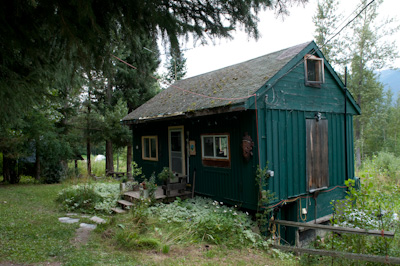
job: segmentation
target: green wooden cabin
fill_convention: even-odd
[[[123,123],[129,125],[133,133],[133,158],[148,177],[153,172],[158,173],[166,166],[175,172],[186,176],[191,186],[195,175],[195,194],[256,211],[259,195],[255,180],[255,173],[259,164],[263,168],[267,165],[274,175],[269,178],[269,190],[275,193],[274,204],[277,218],[295,221],[309,221],[332,214],[331,200],[343,198],[345,194],[344,181],[354,177],[353,132],[353,115],[359,115],[361,110],[314,42],[308,42],[218,70],[178,81],[123,118]],[[290,238],[291,230],[286,230],[282,237]]]

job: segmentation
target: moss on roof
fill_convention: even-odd
[[[168,116],[179,115],[190,112],[235,104],[243,103],[260,88],[282,68],[295,56],[307,46],[311,43],[308,42],[269,54],[247,61],[217,70],[193,77],[181,80],[176,82],[168,88],[164,90],[122,119],[124,121],[151,119]]]

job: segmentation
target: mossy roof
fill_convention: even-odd
[[[217,70],[175,82],[175,83],[155,96],[122,119],[124,121],[155,119],[178,115],[182,115],[186,113],[191,112],[231,105],[235,105],[243,103],[260,88],[281,69],[294,57],[311,43],[307,42],[253,59]]]

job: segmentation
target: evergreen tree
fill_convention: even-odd
[[[374,120],[373,117],[381,107],[383,103],[383,86],[377,81],[376,70],[389,66],[397,56],[395,49],[396,47],[394,43],[382,42],[382,38],[387,34],[390,34],[398,29],[390,26],[392,20],[388,20],[381,24],[377,22],[378,9],[379,5],[383,1],[376,1],[361,12],[359,17],[351,24],[352,33],[348,41],[348,59],[351,65],[350,69],[349,88],[358,103],[362,109],[362,115],[354,118],[355,141],[356,155],[356,163],[359,168],[363,155],[371,154],[374,151],[366,149],[364,145],[366,139],[370,138],[369,132],[365,130],[369,127],[368,124]]]
[[[390,103],[383,93],[383,86],[377,79],[376,71],[384,67],[388,67],[398,55],[395,53],[396,45],[393,43],[384,42],[383,37],[397,31],[398,27],[392,27],[393,20],[389,19],[380,24],[377,21],[378,10],[379,5],[383,1],[376,1],[365,8],[367,3],[360,1],[359,9],[355,14],[360,13],[358,17],[352,22],[347,30],[348,34],[342,33],[326,44],[341,17],[336,14],[338,2],[334,0],[325,0],[319,3],[317,13],[314,17],[314,22],[316,26],[316,40],[326,57],[332,62],[338,65],[338,69],[344,69],[344,65],[350,65],[350,72],[348,76],[348,87],[355,99],[362,109],[362,115],[354,117],[355,147],[357,166],[361,166],[361,160],[363,156],[368,156],[380,150],[391,137],[388,136],[388,131],[384,132],[390,122],[388,115],[390,108]]]
[[[341,49],[341,42],[339,38],[335,38],[331,39],[333,37],[335,29],[337,28],[338,24],[342,18],[341,14],[337,14],[337,11],[339,4],[338,0],[327,0],[323,1],[318,1],[317,9],[317,13],[313,17],[313,22],[315,26],[315,34],[314,36],[316,44],[319,46],[326,59],[332,64],[339,63],[339,56]]]
[[[16,114],[28,109],[35,103],[40,103],[47,88],[41,83],[55,80],[54,70],[62,58],[76,62],[83,66],[90,62],[92,70],[105,63],[110,64],[112,60],[107,60],[113,52],[113,47],[109,45],[116,31],[123,32],[126,38],[125,42],[134,42],[136,37],[145,34],[149,35],[153,40],[161,38],[170,43],[171,47],[176,48],[180,37],[191,36],[202,42],[219,37],[231,37],[231,32],[241,25],[251,37],[258,37],[259,33],[257,29],[257,14],[261,9],[278,7],[280,13],[287,11],[285,3],[292,3],[292,0],[278,0],[278,6],[275,2],[268,0],[228,1],[220,0],[211,2],[193,1],[164,1],[148,0],[126,1],[119,0],[94,2],[86,0],[80,1],[34,1],[17,0],[13,1],[2,1],[0,5],[0,19],[2,23],[0,30],[0,105],[1,121],[10,122]],[[303,0],[294,0],[296,2],[303,2]]]
[[[178,51],[169,56],[169,59],[165,66],[167,70],[167,74],[164,74],[164,79],[170,84],[174,83],[175,81],[180,80],[185,76],[187,72],[186,63],[186,58],[185,58],[183,53],[181,53]]]

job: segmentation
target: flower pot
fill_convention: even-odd
[[[125,183],[120,183],[120,189],[121,193],[123,193],[127,191],[127,184]]]
[[[141,192],[141,197],[145,199],[147,199],[149,196],[149,191],[147,189],[143,189],[139,192]]]

